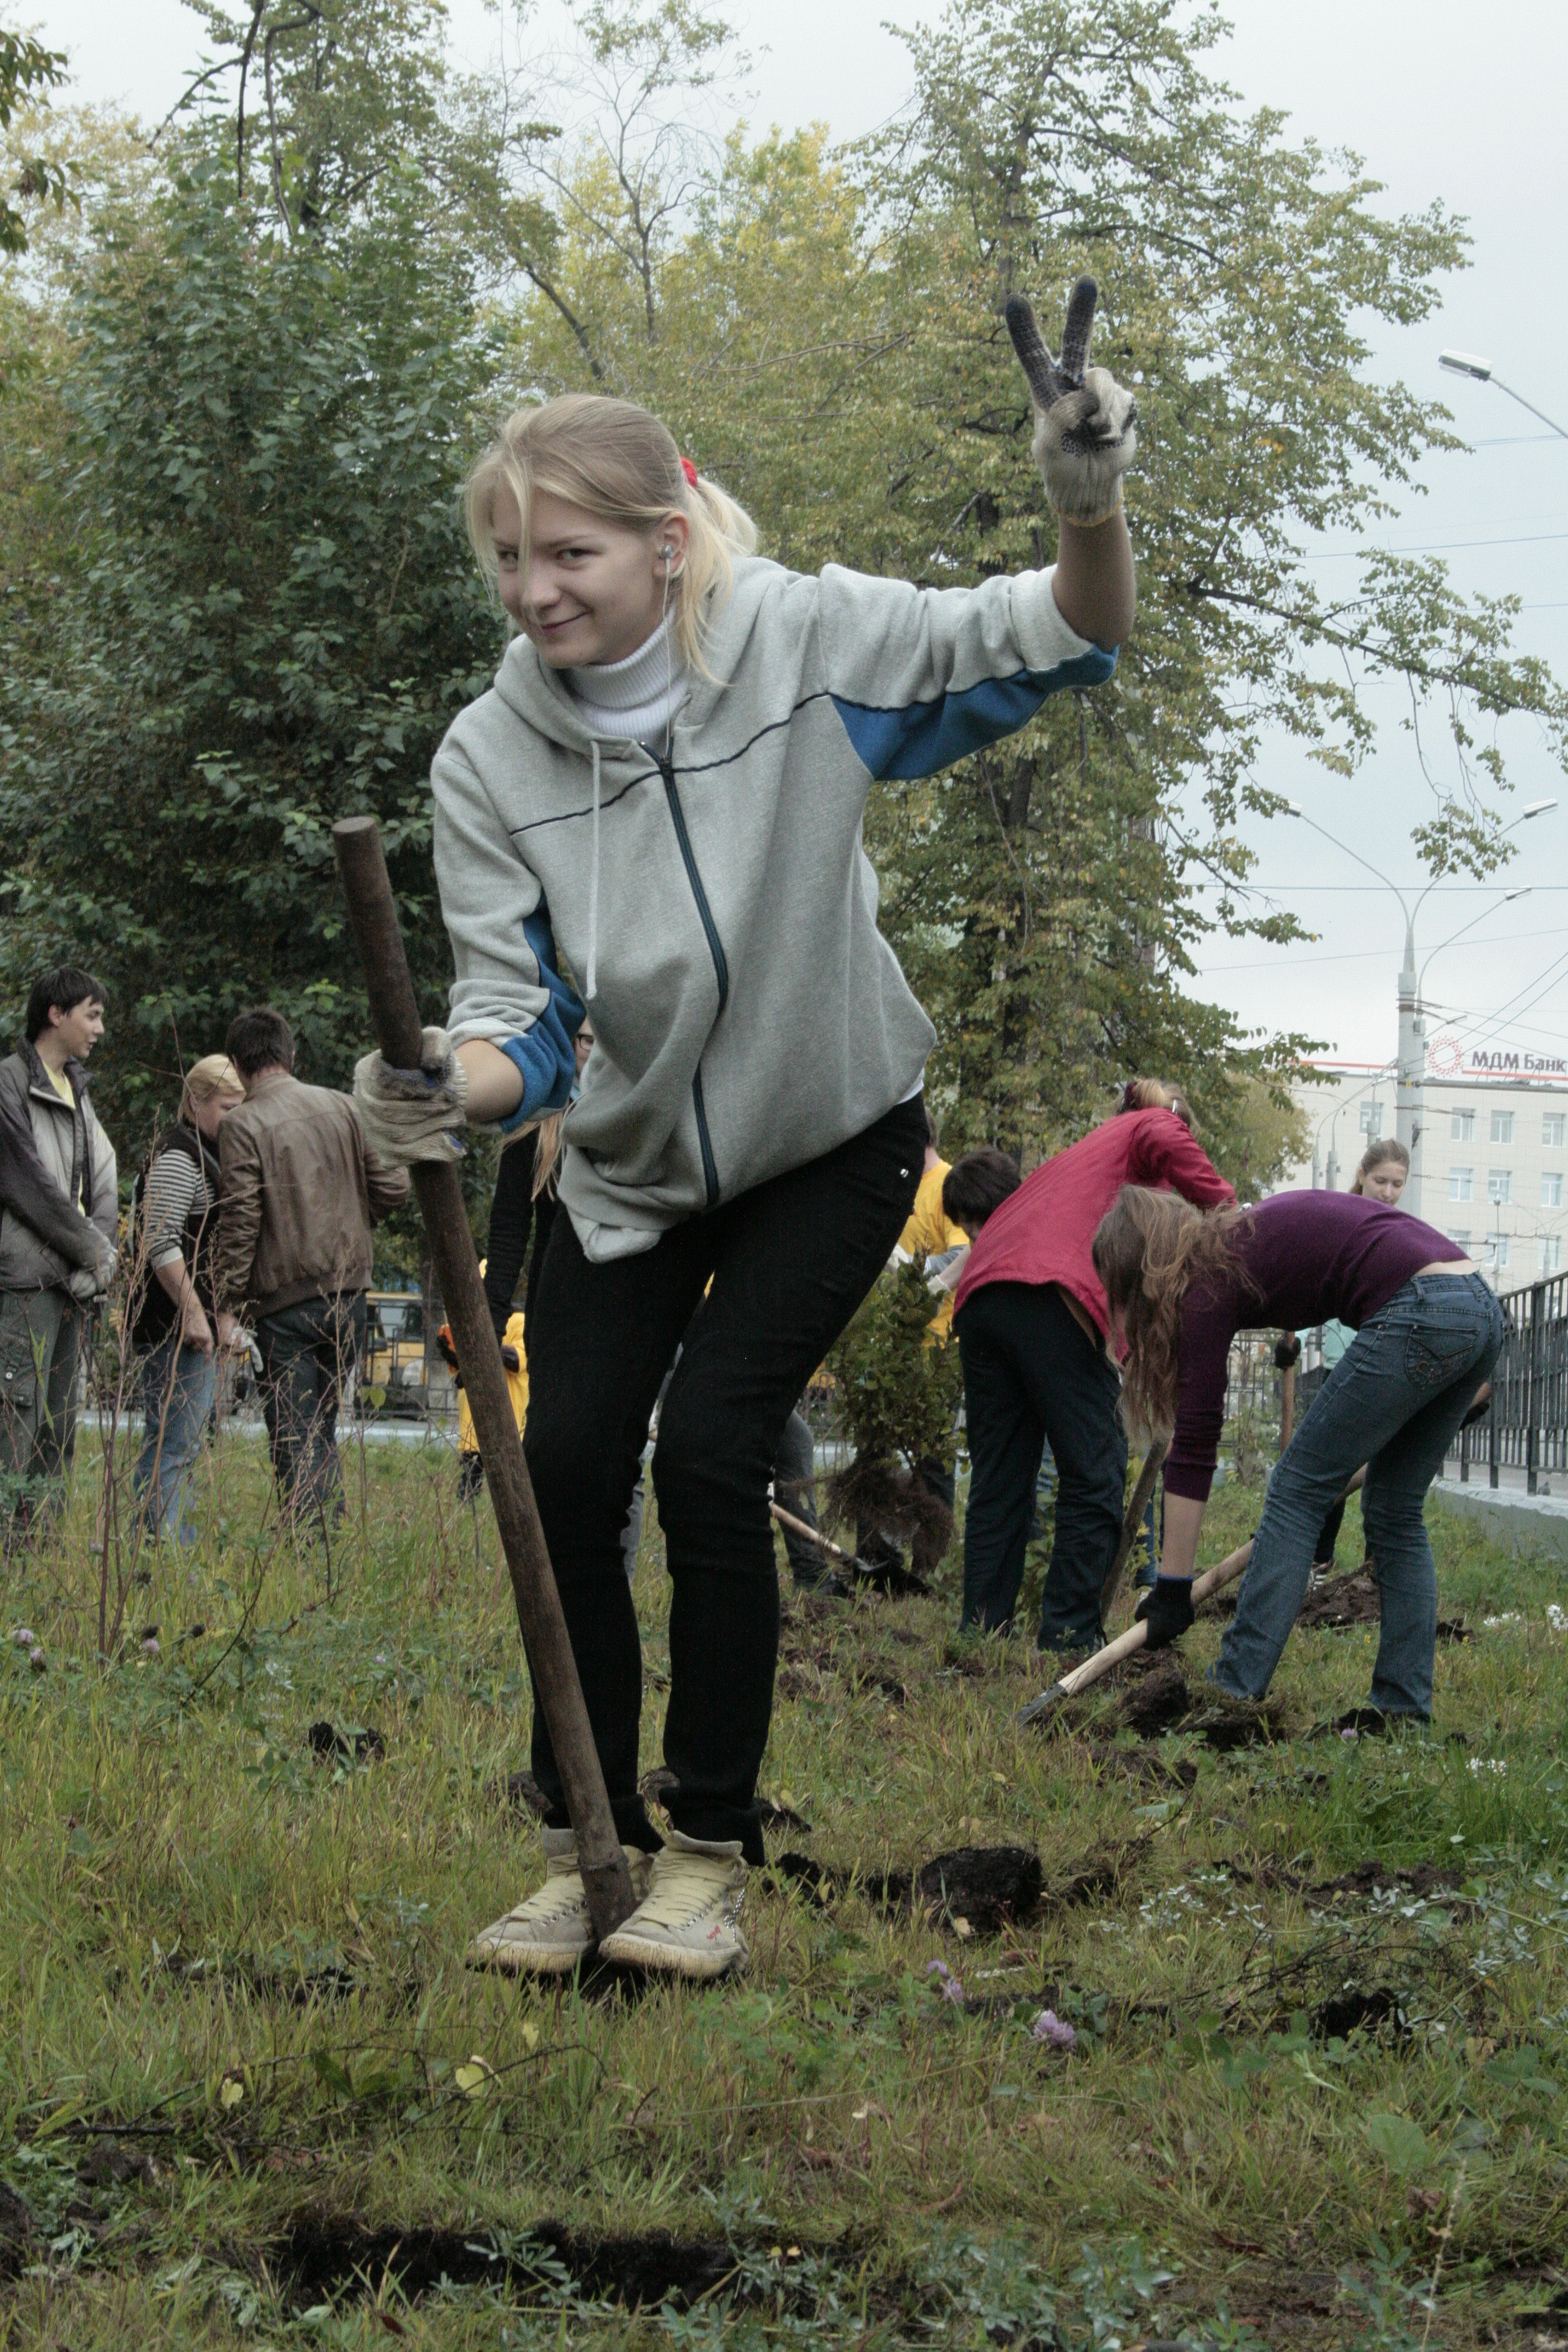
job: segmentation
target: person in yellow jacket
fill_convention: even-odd
[[[501,1339],[501,1352],[510,1396],[519,1433],[523,1430],[529,1400],[529,1377],[524,1338],[525,1316],[521,1308],[510,1315]],[[482,1483],[482,1464],[466,1390],[459,1381],[458,1391],[458,1412],[459,1498],[467,1501],[476,1496]],[[448,1326],[442,1325],[438,1337],[444,1357],[455,1370],[456,1359]],[[480,1274],[482,1279],[486,1266],[481,1260]]]
[[[937,1129],[928,1108],[926,1113],[927,1137],[922,1171],[911,1213],[899,1238],[896,1250],[909,1256],[921,1256],[929,1260],[951,1250],[968,1248],[970,1236],[946,1214],[942,1202],[943,1183],[951,1167],[939,1154]],[[932,1338],[944,1343],[949,1336],[953,1308],[951,1287],[943,1296],[930,1328]]]

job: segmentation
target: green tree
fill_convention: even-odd
[[[893,132],[835,157],[819,134],[730,139],[692,184],[702,83],[722,62],[711,26],[670,0],[655,25],[635,5],[595,9],[592,52],[610,88],[598,122],[516,143],[508,184],[548,216],[551,286],[521,270],[514,378],[545,391],[595,385],[646,401],[759,518],[767,551],[806,569],[829,559],[945,586],[1050,559],[1055,535],[1028,454],[1030,411],[1000,318],[1008,293],[1030,290],[1050,328],[1075,274],[1088,267],[1105,289],[1099,354],[1139,387],[1143,456],[1129,498],[1141,576],[1140,624],[1110,688],[1050,703],[1028,729],[937,781],[874,792],[866,835],[883,882],[882,921],[940,1031],[931,1077],[955,1143],[994,1139],[1032,1157],[1077,1133],[1131,1067],[1183,1080],[1216,1132],[1245,1118],[1256,1079],[1275,1088],[1307,1041],[1241,1039],[1227,1014],[1184,992],[1205,918],[1189,880],[1245,878],[1242,815],[1271,804],[1254,779],[1263,730],[1284,727],[1310,758],[1344,773],[1372,747],[1368,684],[1397,677],[1417,720],[1440,711],[1449,743],[1418,842],[1432,866],[1485,871],[1500,853],[1490,791],[1507,781],[1495,737],[1477,751],[1479,722],[1528,714],[1563,753],[1568,706],[1544,667],[1510,654],[1510,604],[1456,597],[1439,565],[1370,555],[1355,595],[1331,604],[1314,588],[1297,551],[1306,530],[1367,530],[1426,449],[1450,444],[1443,412],[1373,380],[1358,319],[1425,316],[1465,240],[1442,210],[1391,222],[1357,161],[1285,143],[1278,113],[1246,115],[1205,66],[1217,26],[1156,0],[956,0],[935,27],[910,37],[917,100]],[[1289,919],[1247,917],[1228,892],[1212,920],[1279,942],[1294,935]]]
[[[68,62],[65,53],[49,50],[30,37],[0,26],[0,135],[9,131],[20,110],[30,101],[33,112],[47,102],[47,93],[65,80]],[[20,205],[52,200],[62,207],[70,192],[70,172],[58,161],[34,150],[14,157],[9,188],[0,189],[0,255],[24,252],[28,243],[26,221]]]
[[[118,238],[106,236],[69,320],[69,561],[13,586],[26,620],[5,656],[0,740],[0,834],[6,849],[0,989],[15,1006],[28,973],[68,950],[103,971],[118,1015],[101,1054],[124,1136],[141,1102],[166,1102],[170,1072],[214,1043],[240,1003],[270,997],[300,1031],[306,1071],[341,1083],[366,1034],[363,994],[342,915],[328,835],[337,814],[366,807],[379,815],[402,901],[416,982],[434,1013],[450,967],[429,875],[428,761],[450,716],[489,681],[500,633],[478,588],[455,494],[488,356],[462,268],[422,229],[422,190],[385,182],[374,209],[347,227],[290,241],[261,231],[205,160]]]

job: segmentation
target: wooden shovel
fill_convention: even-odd
[[[1097,1682],[1115,1665],[1144,1646],[1147,1639],[1147,1623],[1142,1618],[1021,1709],[1018,1720],[1020,1727],[1047,1720],[1066,1700]],[[1192,1596],[1194,1605],[1242,1575],[1252,1554],[1251,1539],[1215,1567],[1193,1580]]]
[[[603,1942],[636,1907],[629,1874],[615,1826],[479,1273],[456,1164],[420,1163],[411,1171],[487,1475],[486,1483],[510,1571],[521,1633],[563,1787],[595,1935]],[[422,1048],[421,1024],[378,832],[374,818],[355,815],[333,825],[334,845],[380,1049],[390,1066],[417,1067]]]

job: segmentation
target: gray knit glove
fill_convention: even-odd
[[[1042,473],[1049,502],[1064,519],[1086,528],[1106,520],[1122,505],[1121,477],[1136,455],[1136,401],[1106,369],[1086,366],[1097,296],[1096,281],[1086,276],[1079,278],[1069,297],[1059,361],[1054,362],[1043,343],[1030,304],[1022,296],[1010,297],[1005,309],[1008,331],[1028,382],[1037,415],[1032,453]]]
[[[433,1027],[423,1030],[420,1066],[406,1070],[388,1066],[378,1051],[363,1057],[355,1066],[353,1097],[367,1147],[384,1164],[406,1165],[423,1161],[448,1162],[463,1151],[459,1135],[466,1123],[468,1077],[446,1031]]]

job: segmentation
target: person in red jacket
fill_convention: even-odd
[[[1096,1646],[1100,1640],[1100,1597],[1122,1526],[1128,1444],[1118,1411],[1121,1381],[1108,1342],[1110,1318],[1089,1251],[1097,1226],[1126,1182],[1175,1191],[1198,1206],[1235,1205],[1235,1195],[1192,1137],[1190,1112],[1178,1094],[1155,1080],[1130,1080],[1115,1116],[1036,1170],[984,1223],[957,1289],[953,1326],[963,1365],[971,1481],[965,1523],[963,1627],[990,1632],[1009,1627],[1020,1586],[1038,1464],[1047,1440],[1058,1469],[1055,1538],[1042,1601],[1038,1646],[1052,1652]]]

